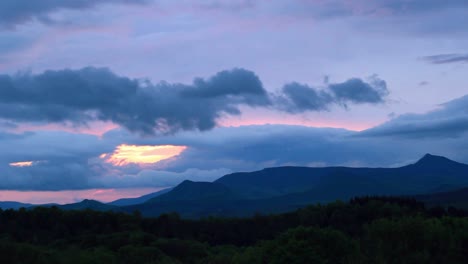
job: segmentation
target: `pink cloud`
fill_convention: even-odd
[[[329,116],[323,116],[317,115],[312,117],[308,117],[303,115],[293,115],[285,113],[281,113],[266,111],[260,111],[260,114],[247,109],[243,109],[244,114],[239,116],[227,116],[218,120],[218,125],[222,127],[236,127],[250,125],[278,124],[287,125],[296,125],[312,127],[344,128],[345,129],[355,131],[361,131],[373,127],[381,122],[381,120],[355,121],[347,120],[337,117],[333,118]],[[258,112],[260,110],[254,110]]]

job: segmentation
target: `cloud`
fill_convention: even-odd
[[[286,107],[286,111],[294,113],[296,112],[311,111],[317,111],[328,110],[328,105],[333,102],[333,97],[329,94],[324,91],[320,91],[303,84],[295,83],[291,83],[284,86],[282,91],[285,97],[278,97]]]
[[[205,133],[194,134],[189,132],[184,132],[160,138],[142,139],[132,135],[123,130],[110,132],[104,138],[110,139],[123,137],[133,144],[165,144],[186,145],[187,149],[171,162],[164,164],[164,170],[182,172],[192,168],[203,170],[211,170],[217,168],[223,168],[235,171],[247,171],[258,170],[266,167],[285,166],[315,166],[319,163],[323,166],[361,166],[380,167],[406,165],[417,160],[426,153],[432,153],[446,156],[464,162],[468,162],[468,156],[465,150],[468,145],[468,134],[453,138],[437,137],[377,137],[343,129],[317,128],[300,126],[278,125],[259,125],[255,126],[229,127],[219,127]]]
[[[77,158],[72,160],[68,159],[57,159],[45,162],[41,162],[35,165],[27,167],[13,167],[7,168],[0,166],[2,169],[2,180],[0,184],[0,189],[13,190],[58,190],[81,189],[91,188],[87,179],[95,177],[93,171],[88,167],[87,163]]]
[[[385,9],[392,11],[396,13],[415,13],[431,11],[438,11],[442,9],[461,8],[468,8],[468,3],[463,0],[450,0],[446,1],[432,0],[409,0],[411,1],[403,0],[380,0],[376,2],[376,8]]]
[[[39,1],[19,0],[2,0],[0,3],[0,26],[8,28],[13,28],[17,25],[33,20],[39,21],[43,23],[52,23],[53,19],[49,15],[53,12],[64,9],[79,10],[91,9],[99,5],[108,4],[143,4],[149,1],[145,0],[101,0],[97,1],[93,0],[43,0]]]
[[[424,60],[429,63],[435,64],[439,64],[458,63],[468,63],[468,54],[440,54],[436,55],[428,56],[421,58]]]
[[[75,190],[92,188],[163,187],[175,185],[186,179],[201,181],[210,181],[231,172],[259,170],[266,167],[285,166],[334,166],[369,166],[373,167],[405,165],[415,161],[425,153],[439,154],[463,162],[467,162],[468,134],[462,134],[454,138],[440,137],[378,137],[359,132],[338,129],[280,125],[259,125],[238,127],[219,127],[204,133],[194,133],[189,131],[158,137],[141,137],[123,129],[117,129],[107,133],[102,138],[86,135],[47,131],[29,134],[22,137],[0,139],[0,148],[10,150],[0,153],[0,189],[35,190]],[[115,166],[99,158],[99,154],[110,152],[123,142],[136,145],[184,145],[188,148],[177,157],[151,165],[139,166],[135,165]],[[8,163],[27,160],[40,161],[29,167],[10,167]],[[80,142],[80,144],[70,144],[70,142]]]
[[[194,4],[198,7],[202,9],[213,10],[224,10],[237,12],[245,10],[254,8],[256,4],[255,1],[251,0],[238,0],[234,1],[230,0],[226,1],[227,0],[218,0],[214,1],[211,1],[207,3],[200,3]]]
[[[282,94],[276,97],[276,101],[282,109],[291,113],[298,113],[306,111],[321,111],[328,110],[330,105],[337,104],[346,107],[348,103],[359,104],[376,104],[383,103],[389,92],[385,81],[374,75],[369,78],[369,83],[357,78],[353,78],[341,83],[325,83],[328,85],[323,89],[317,89],[304,84],[300,84],[295,82],[285,85],[282,90]]]
[[[242,69],[235,69],[231,71],[221,71],[207,81],[201,78],[196,78],[194,81],[194,85],[198,89],[187,89],[182,92],[182,96],[202,99],[205,98],[219,98],[227,96],[241,96],[241,101],[251,106],[260,105],[266,105],[270,103],[267,98],[267,94],[260,80],[253,72]]]
[[[4,133],[0,138],[0,147],[3,151],[0,154],[0,166],[1,174],[0,189],[37,190],[84,189],[89,187],[88,180],[96,176],[101,175],[100,171],[93,165],[89,163],[90,159],[104,152],[109,152],[113,150],[115,142],[109,141],[104,142],[95,136],[62,132],[58,131],[41,131],[39,132],[27,132],[20,134],[14,134]],[[32,166],[24,167],[18,167],[10,166],[10,163],[20,162],[18,161],[33,161]]]
[[[446,1],[432,0],[366,0],[350,1],[328,0],[320,1],[299,1],[293,4],[287,3],[280,1],[272,1],[275,7],[282,10],[283,14],[309,15],[315,18],[324,19],[355,16],[367,17],[378,16],[390,16],[413,15],[450,9],[459,9],[468,8],[468,3],[464,0],[450,0]]]
[[[388,95],[387,85],[385,81],[380,79],[374,75],[371,79],[370,83],[367,83],[361,80],[356,78],[350,79],[343,83],[336,84],[332,84],[328,87],[334,94],[338,101],[346,102],[350,102],[358,104],[365,103],[381,103],[384,101],[384,97]]]
[[[364,131],[359,135],[363,136],[386,137],[428,138],[447,138],[460,137],[468,133],[468,95],[465,96],[440,105],[440,108],[423,114],[406,114],[395,118],[379,126]]]
[[[373,76],[370,83],[355,78],[339,84],[330,84],[326,90],[319,91],[304,85],[294,83],[284,86],[279,95],[271,95],[266,91],[257,75],[251,71],[238,68],[222,71],[207,79],[197,78],[190,85],[162,82],[155,84],[148,81],[132,79],[119,76],[106,69],[89,67],[78,70],[69,70],[47,71],[41,74],[21,73],[14,75],[0,75],[0,120],[12,122],[70,123],[76,126],[83,126],[92,121],[109,121],[124,127],[129,130],[143,134],[160,134],[171,133],[183,130],[195,130],[206,131],[215,127],[217,119],[224,115],[240,115],[239,106],[244,105],[252,107],[269,107],[292,112],[317,111],[326,109],[329,104],[362,103],[381,103],[387,92],[385,82]]]
[[[22,134],[0,134],[0,148],[7,151],[0,152],[0,190],[39,190],[46,191],[69,190],[79,190],[95,188],[157,187],[165,187],[175,185],[186,179],[210,181],[232,171],[225,169],[218,169],[200,170],[196,168],[179,171],[166,171],[150,164],[140,167],[135,165],[121,166],[115,166],[98,157],[103,153],[111,152],[124,140],[130,140],[133,134],[127,134],[126,138],[113,139],[108,137],[104,139],[95,136],[56,131],[42,131],[40,132],[30,132]],[[21,161],[31,161],[30,166],[11,166]],[[80,142],[74,145],[70,142]]]
[[[263,87],[257,76],[252,72],[241,69],[235,69],[228,71],[223,71],[208,79],[197,78],[192,85],[174,84],[163,82],[156,84],[118,76],[106,69],[90,68],[78,70],[47,71],[38,75],[28,73],[11,76],[7,75],[0,75],[0,118],[17,122],[71,122],[76,125],[83,125],[92,120],[111,121],[133,131],[149,134],[157,132],[174,132],[180,130],[205,130],[212,129],[216,124],[216,119],[224,113],[235,115],[241,114],[238,106],[243,104],[251,106],[265,106],[269,104],[269,100]]]
[[[340,20],[362,32],[372,33],[383,32],[387,34],[394,34],[427,35],[435,36],[440,35],[445,36],[449,35],[456,38],[466,37],[466,33],[465,26],[468,22],[468,2],[464,0],[451,0],[447,1],[433,0],[362,0],[350,1],[328,0],[322,0],[320,1],[296,1],[292,4],[284,1],[271,1],[264,5],[264,13],[273,10],[275,15],[286,17],[291,20],[307,20],[311,19],[320,22],[335,22]]]

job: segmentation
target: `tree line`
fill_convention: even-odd
[[[155,218],[143,218],[138,211],[131,214],[87,210],[79,211],[64,211],[55,207],[12,210],[0,210],[0,263],[7,263],[290,263],[468,263],[468,211],[455,208],[434,207],[428,208],[422,203],[410,198],[394,197],[358,197],[345,203],[339,201],[324,205],[312,205],[292,212],[275,215],[258,215],[248,218],[228,218],[210,217],[197,220],[180,218],[176,213],[165,214]]]

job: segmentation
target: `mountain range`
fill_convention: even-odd
[[[139,211],[145,216],[157,216],[163,213],[178,212],[182,217],[195,218],[213,216],[235,217],[248,216],[258,213],[266,214],[283,212],[316,203],[325,203],[337,200],[347,200],[356,196],[378,195],[393,196],[412,196],[431,205],[447,205],[468,206],[468,165],[456,162],[444,157],[427,154],[416,163],[396,168],[366,168],[332,167],[313,168],[309,167],[285,167],[267,168],[259,171],[234,173],[226,175],[213,182],[195,182],[186,180],[173,188],[150,194],[137,198],[130,198],[122,199],[106,204],[88,200],[75,204],[58,206],[64,210],[79,209],[109,210],[127,212]],[[11,204],[16,208],[22,205],[16,204]],[[1,201],[0,206],[5,208]]]

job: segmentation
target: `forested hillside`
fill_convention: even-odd
[[[176,214],[166,214],[156,218],[144,218],[137,212],[131,214],[90,211],[64,211],[54,207],[0,211],[0,263],[7,263],[468,263],[468,212],[451,207],[447,208],[438,207],[429,209],[416,200],[404,198],[380,197],[353,198],[349,203],[337,202],[326,205],[314,205],[288,213],[276,215],[260,215],[250,218],[208,218],[197,220],[182,219]]]

